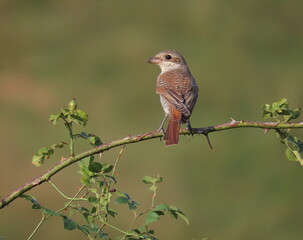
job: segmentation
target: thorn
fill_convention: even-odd
[[[268,134],[266,133],[269,132],[270,129],[266,128],[265,130],[264,128],[264,134]]]
[[[237,123],[237,121],[231,117],[230,120],[231,118],[231,122],[229,123],[233,124]]]
[[[62,156],[61,157],[60,162],[64,162],[67,158],[66,158]]]
[[[130,134],[128,134],[124,139],[123,137],[124,140],[129,139],[133,136]]]
[[[216,149],[212,147],[212,145],[209,138],[208,133],[203,133],[207,140],[208,144],[210,148],[213,152],[216,152]]]

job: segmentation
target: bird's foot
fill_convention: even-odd
[[[187,126],[189,133],[189,134],[193,136],[194,134],[192,130],[191,124],[188,122],[188,126]]]
[[[163,135],[165,135],[165,131],[163,127],[159,127],[161,128],[157,129],[157,132],[162,132]]]

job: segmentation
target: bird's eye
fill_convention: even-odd
[[[164,57],[168,60],[169,60],[173,57],[171,55],[167,55]]]

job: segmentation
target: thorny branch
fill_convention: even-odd
[[[11,193],[0,201],[0,210],[6,206],[20,196],[31,189],[47,181],[54,175],[66,167],[80,160],[92,155],[98,154],[116,147],[128,144],[130,144],[152,139],[164,137],[162,131],[151,132],[132,136],[128,136],[122,139],[116,140],[106,144],[101,145],[97,147],[87,151],[68,158],[43,174],[39,176],[28,182]],[[205,135],[211,148],[212,148],[209,141],[208,136],[209,133],[214,132],[231,129],[238,128],[259,128],[267,130],[272,129],[284,129],[299,128],[303,128],[303,122],[297,123],[288,123],[268,122],[246,121],[237,121],[233,119],[229,122],[225,123],[207,127],[199,128],[192,128],[190,132],[188,129],[181,129],[180,132],[181,135],[196,134],[201,135]]]

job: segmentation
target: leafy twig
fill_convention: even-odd
[[[163,137],[163,133],[160,131],[154,131],[156,132],[151,132],[133,136],[128,136],[94,148],[92,149],[78,154],[73,157],[68,158],[43,174],[28,182],[14,191],[10,193],[7,197],[3,198],[0,203],[0,209],[6,206],[20,196],[34,187],[47,181],[54,175],[62,170],[68,166],[80,160],[85,158],[102,152],[107,151],[113,148],[125,145],[137,143],[142,141],[154,139]],[[187,135],[192,134],[196,135],[227,130],[237,128],[249,128],[272,129],[292,129],[303,128],[303,122],[295,123],[266,122],[256,121],[240,121],[232,120],[232,121],[225,123],[207,127],[197,128],[192,128],[190,133],[186,128],[180,130],[180,135]]]

